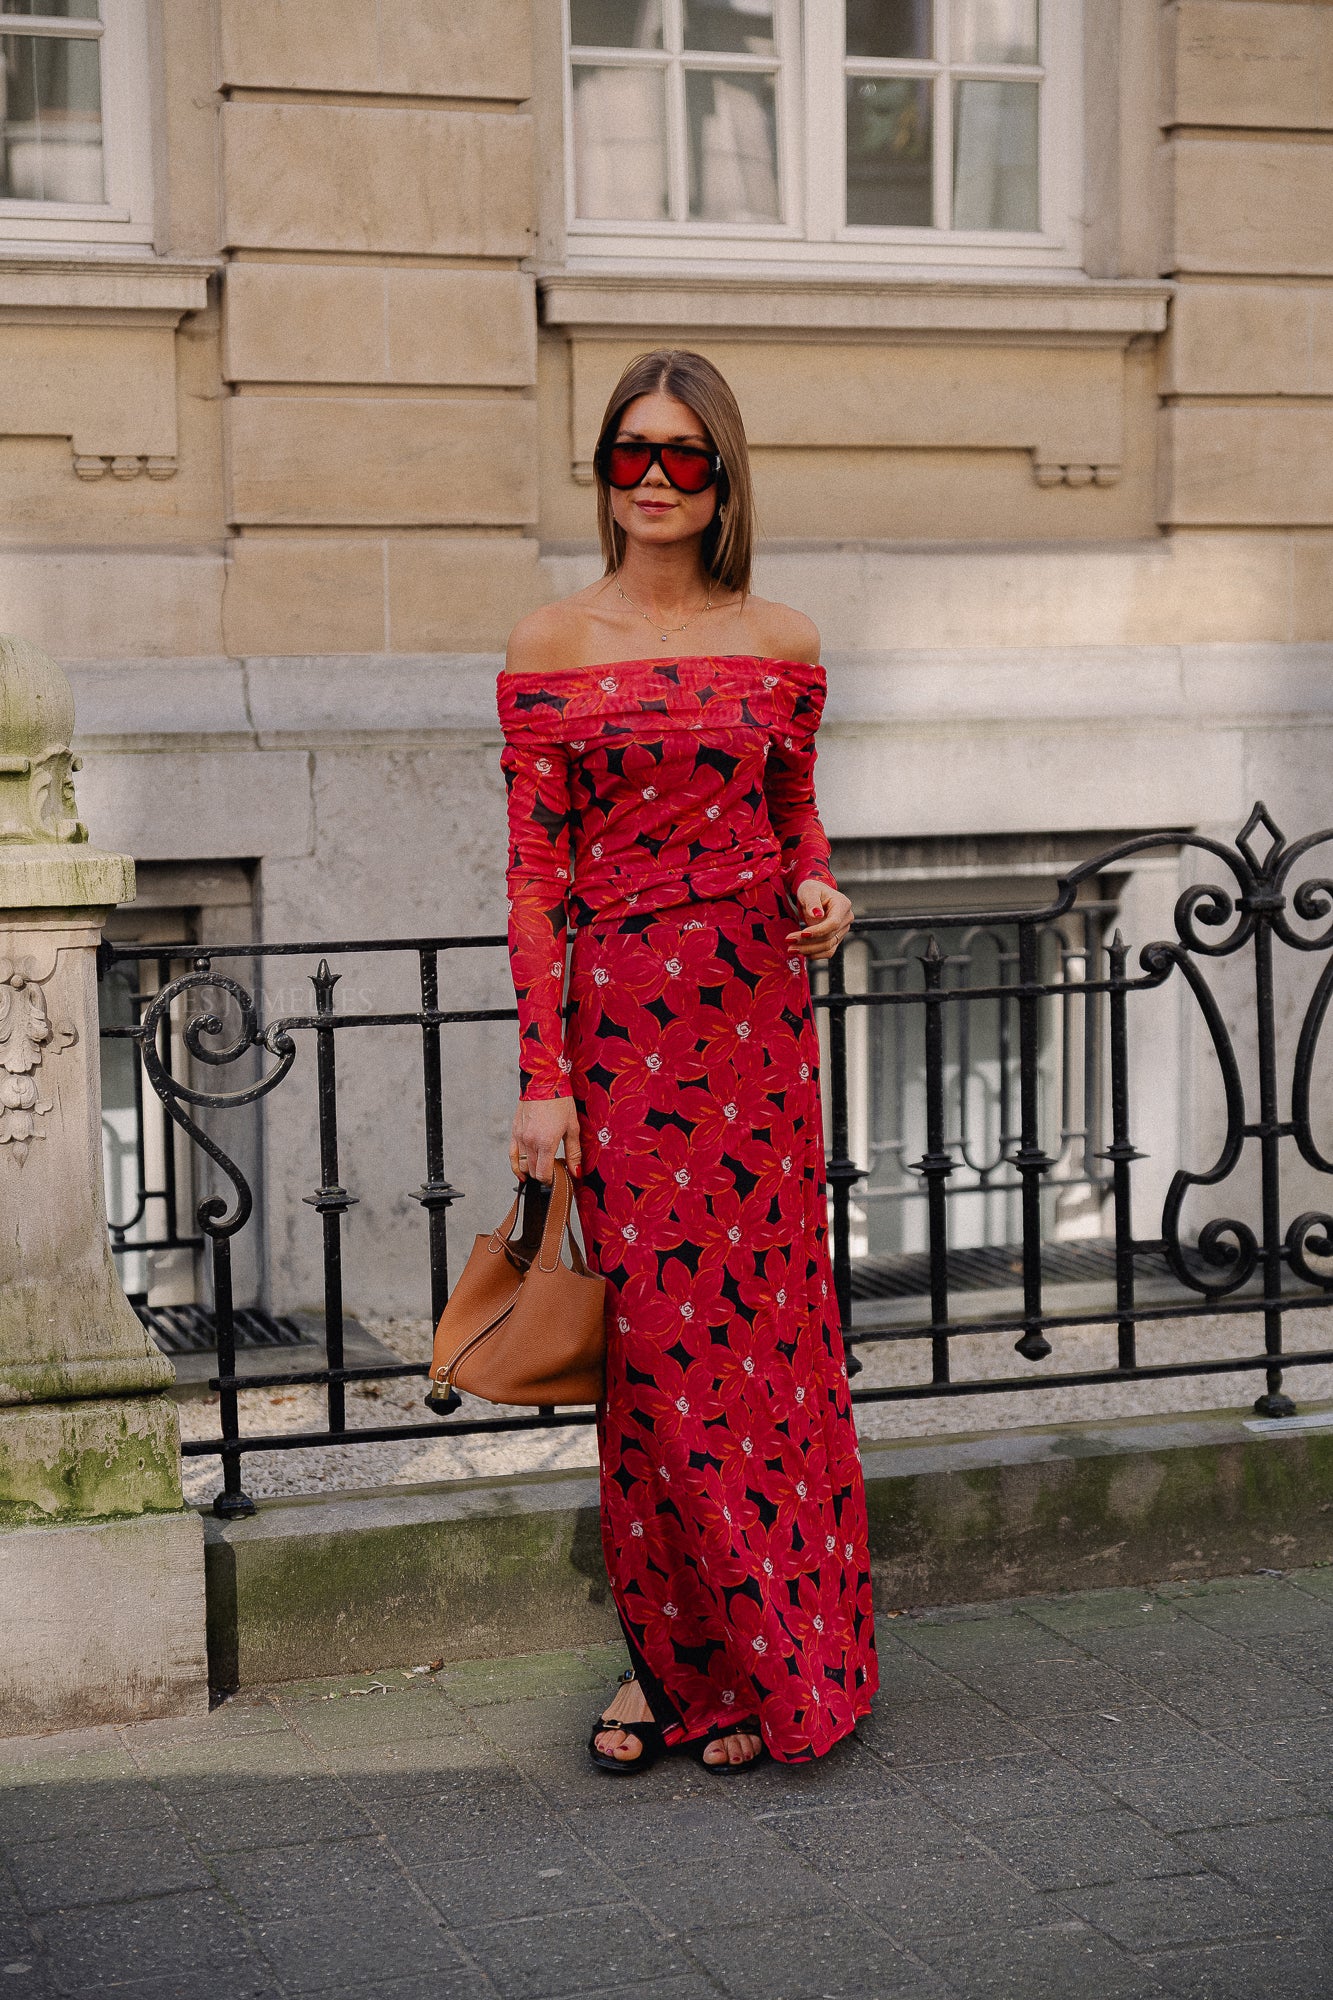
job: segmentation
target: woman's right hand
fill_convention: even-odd
[[[574,1099],[570,1097],[545,1100],[522,1100],[518,1105],[511,1132],[510,1164],[519,1180],[531,1175],[545,1184],[552,1180],[554,1162],[563,1144],[565,1162],[571,1175],[577,1178],[581,1165],[581,1146]]]

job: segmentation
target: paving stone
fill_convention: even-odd
[[[979,1942],[973,1938],[940,1938],[920,1942],[918,1953],[949,1980],[950,1988],[969,2000],[1153,2000],[1167,1991],[1145,1967],[1111,1941],[1081,1923],[1069,1922],[1029,1931],[1010,1931]]]
[[[749,1821],[741,1801],[733,1802],[731,1793],[723,1795],[722,1785],[709,1781],[711,1796],[702,1790],[668,1795],[659,1787],[609,1780],[598,1799],[567,1814],[564,1822],[581,1845],[619,1871],[675,1854],[725,1854],[746,1837]]]
[[[557,1831],[560,1822],[516,1773],[501,1772],[485,1785],[460,1781],[455,1775],[446,1776],[431,1792],[404,1797],[385,1796],[366,1802],[367,1820],[405,1864],[426,1866],[466,1857],[518,1851],[524,1840]]]
[[[966,1832],[925,1800],[909,1793],[887,1800],[870,1800],[863,1804],[794,1814],[777,1814],[763,1822],[791,1849],[819,1868],[845,1869],[852,1857],[858,1866],[894,1865],[906,1854],[940,1853],[960,1856],[973,1851]]]
[[[23,1772],[39,1766],[44,1770],[75,1760],[82,1762],[90,1775],[94,1767],[109,1763],[121,1769],[129,1768],[120,1728],[114,1725],[99,1725],[89,1729],[0,1738],[0,1786],[10,1782],[23,1782]]]
[[[0,1992],[6,2000],[52,2000],[56,1990],[50,1985],[44,1960],[31,1955],[0,1961]]]
[[[249,1942],[233,1911],[218,1894],[196,1892],[146,1897],[132,1902],[63,1912],[42,1919],[38,1926],[56,1990],[67,1993],[112,1987],[116,1982],[157,1976],[181,1980],[187,1972],[229,1977],[234,1961],[254,1962]]]
[[[486,1786],[508,1775],[506,1760],[479,1736],[450,1734],[384,1743],[360,1743],[321,1748],[316,1754],[319,1762],[336,1772],[351,1793],[363,1799],[406,1797],[431,1792],[454,1778]]]
[[[80,1994],[105,1990],[114,1995],[114,2000],[283,2000],[282,1991],[266,1961],[253,1953],[249,1958],[228,1958],[215,1965],[196,1967],[188,1971],[117,1981],[107,1988],[79,1988]],[[0,1987],[3,2000],[13,2000],[7,1987]],[[54,1996],[55,1987],[44,1989]]]
[[[338,1750],[349,1746],[389,1744],[415,1740],[470,1739],[471,1733],[454,1704],[435,1694],[401,1694],[396,1691],[386,1695],[324,1703],[311,1701],[286,1711],[291,1724],[304,1737],[322,1749]]]
[[[1173,1842],[1128,1810],[1112,1808],[1090,1813],[1064,1813],[985,1826],[981,1836],[1008,1865],[1039,1889],[1054,1890],[1192,1872],[1212,1864],[1192,1858],[1194,1851]]]
[[[1222,1727],[1209,1731],[1214,1741],[1232,1754],[1241,1755],[1295,1787],[1308,1785],[1316,1791],[1333,1783],[1333,1716]]]
[[[901,1706],[883,1701],[865,1732],[870,1746],[903,1769],[922,1764],[958,1761],[961,1757],[1030,1751],[1035,1747],[1030,1725],[1022,1726],[960,1687],[957,1699],[949,1704],[909,1704]]]
[[[298,1779],[310,1771],[313,1761],[309,1748],[294,1731],[284,1728],[281,1732],[219,1737],[196,1737],[144,1746],[135,1755],[140,1770],[157,1784],[195,1783],[231,1786],[251,1780],[272,1781],[290,1777]]]
[[[1166,1691],[1178,1681],[1244,1668],[1255,1656],[1224,1632],[1214,1630],[1182,1615],[1169,1621],[1151,1622],[1145,1618],[1143,1631],[1124,1627],[1080,1635],[1079,1644],[1092,1656],[1123,1673],[1144,1690],[1142,1698],[1167,1699]]]
[[[232,1698],[220,1704],[208,1713],[161,1718],[126,1726],[121,1733],[123,1742],[133,1755],[169,1744],[203,1740],[216,1741],[236,1737],[281,1733],[289,1726],[288,1720],[276,1703]]]
[[[1288,1718],[1297,1719],[1333,1713],[1333,1697],[1282,1668],[1251,1655],[1250,1664],[1224,1673],[1215,1672],[1176,1681],[1162,1695],[1172,1706],[1207,1729],[1215,1726],[1234,1726],[1247,1720],[1262,1722]]]
[[[412,1894],[397,1859],[383,1840],[367,1830],[363,1838],[301,1843],[269,1849],[221,1853],[212,1857],[212,1872],[222,1890],[246,1916],[258,1922],[292,1918],[344,1907],[349,1902],[411,1903]]]
[[[1256,1996],[1278,1995],[1283,2000],[1327,2000],[1333,1985],[1329,1973],[1333,1958],[1327,1938],[1280,1936],[1152,1954],[1140,1961],[1177,2000],[1256,2000]]]
[[[732,2000],[948,2000],[952,1991],[938,1975],[892,1941],[880,1928],[851,1913],[841,1915],[697,1932],[690,1939],[691,1953],[707,1971],[719,1977]]]
[[[870,1743],[846,1738],[823,1759],[801,1764],[782,1764],[769,1758],[742,1778],[716,1779],[700,1770],[701,1782],[713,1788],[725,1784],[739,1806],[753,1814],[778,1814],[905,1794],[904,1781]]]
[[[1110,1796],[1088,1774],[1063,1758],[1044,1748],[1027,1753],[1002,1757],[979,1756],[972,1760],[915,1767],[910,1774],[913,1786],[952,1817],[966,1825],[984,1826],[989,1822],[1052,1812],[1098,1811],[1112,1804]]]
[[[1226,1876],[1243,1888],[1267,1890],[1326,1907],[1333,1892],[1333,1818],[1326,1813],[1322,1816],[1204,1830],[1180,1835],[1180,1847],[1195,1858],[1195,1864]]]
[[[351,1838],[369,1831],[369,1823],[362,1809],[337,1780],[321,1775],[223,1786],[176,1780],[162,1788],[193,1839],[204,1852],[273,1847],[306,1841]]]
[[[396,1977],[450,1975],[462,1971],[464,1959],[439,1918],[414,1899],[401,1903],[395,1900],[378,1914],[372,1901],[327,1907],[318,1914],[256,1923],[253,1935],[286,1992],[303,1994]]]
[[[1289,1580],[1296,1588],[1333,1602],[1333,1562],[1289,1573]]]
[[[1154,1625],[1174,1620],[1179,1614],[1173,1603],[1151,1590],[1120,1588],[1074,1594],[1066,1598],[1037,1601],[1027,1606],[1027,1616],[1054,1631],[1069,1635],[1083,1643],[1084,1636],[1119,1629],[1138,1631],[1151,1630]]]
[[[546,1835],[502,1856],[500,1865],[481,1868],[461,1867],[455,1862],[410,1870],[415,1882],[452,1928],[458,1929],[594,1907],[605,1907],[630,1900],[607,1864],[590,1859],[569,1836]]]
[[[780,1842],[770,1839],[762,1846],[754,1839],[730,1852],[721,1866],[717,1855],[683,1856],[624,1871],[623,1879],[630,1897],[656,1915],[665,1927],[679,1929],[752,1923],[778,1916],[795,1916],[825,1911],[840,1901],[829,1883]]]
[[[590,1701],[587,1693],[536,1696],[507,1703],[493,1703],[471,1711],[474,1726],[487,1741],[510,1754],[534,1752],[542,1756],[576,1747],[582,1757],[586,1740],[599,1711],[595,1699]],[[606,1690],[607,1702],[614,1690]]]
[[[147,1829],[132,1829],[121,1832],[96,1831],[74,1838],[34,1842],[12,1850],[10,1865],[24,1907],[32,1913],[128,1899],[150,1893],[213,1886],[207,1868],[174,1831],[169,1834]]]
[[[826,1871],[847,1899],[870,1914],[899,1941],[967,1931],[989,1932],[1008,1927],[1031,1928],[1064,1915],[1058,1910],[1047,1916],[1047,1906],[1026,1882],[978,1848],[962,1854],[931,1852],[901,1855],[896,1862],[861,1865],[859,1857],[849,1857],[840,1870],[829,1867]]]
[[[92,1826],[103,1825],[169,1832],[173,1823],[169,1805],[160,1791],[145,1780],[136,1778],[127,1782],[114,1781],[103,1785],[61,1784],[0,1789],[0,1851],[10,1855],[26,1842],[75,1836]]]
[[[1084,1657],[1050,1654],[1017,1667],[1001,1663],[989,1669],[979,1661],[972,1682],[992,1704],[1015,1718],[1026,1719],[1035,1714],[1086,1713],[1126,1705],[1143,1699],[1139,1685],[1110,1665]]]
[[[1253,1636],[1319,1630],[1333,1637],[1333,1603],[1283,1578],[1251,1576],[1208,1581],[1180,1607],[1187,1618],[1243,1640]]]
[[[960,1674],[984,1662],[1000,1665],[1040,1659],[1054,1652],[1050,1631],[1021,1612],[1008,1615],[953,1623],[914,1625],[905,1635],[905,1643],[948,1674]]]
[[[1063,1892],[1060,1899],[1068,1908],[1130,1950],[1142,1951],[1170,1944],[1252,1937],[1271,1928],[1271,1905],[1212,1875],[1178,1876]]]
[[[529,1919],[482,1928],[469,1928],[459,1933],[463,1947],[494,1983],[503,2000],[557,2000],[601,1987],[633,1994],[644,1983],[690,1970],[678,1943],[672,1941],[636,1908],[620,1906]]]
[[[1327,1712],[1333,1712],[1333,1645],[1333,1625],[1328,1632],[1305,1632],[1274,1635],[1257,1635],[1246,1642],[1260,1656],[1319,1690],[1325,1698],[1324,1707]]]
[[[1228,1757],[1218,1749],[1209,1760],[1206,1754],[1165,1759],[1143,1766],[1119,1766],[1099,1772],[1102,1782],[1114,1797],[1166,1833],[1259,1820],[1292,1818],[1309,1811],[1310,1799],[1305,1789],[1292,1787],[1240,1759]]]
[[[1029,1728],[1066,1761],[1094,1776],[1104,1767],[1132,1762],[1143,1766],[1153,1761],[1185,1757],[1205,1757],[1211,1754],[1207,1739],[1195,1724],[1158,1703],[1085,1714],[1029,1718]]]
[[[626,1665],[623,1647],[612,1647],[522,1656],[511,1659],[447,1667],[438,1678],[450,1697],[464,1708],[491,1706],[530,1698],[605,1693],[609,1699],[618,1677]]]
[[[341,1984],[323,1991],[320,2000],[493,2000],[495,1990],[491,1982],[471,1964],[464,1963],[449,1970],[438,1969],[426,1974],[411,1975],[401,1979],[376,1979],[369,1983]]]
[[[719,1990],[716,1984],[700,1975],[686,1975],[639,1985],[635,1991],[634,2000],[716,2000]],[[603,1986],[593,1989],[584,1989],[572,2000],[625,2000],[624,1988]]]

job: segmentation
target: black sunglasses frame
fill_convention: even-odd
[[[619,491],[630,491],[642,484],[653,464],[657,465],[667,482],[674,490],[691,493],[706,492],[724,477],[724,469],[720,453],[695,446],[642,440],[611,439],[604,442],[598,451],[597,468],[607,485]],[[706,460],[712,475],[706,485],[698,488],[680,487],[672,477],[663,460],[663,451],[678,451]],[[611,476],[611,454],[616,447],[649,453],[648,463],[639,477],[626,485],[619,485]]]

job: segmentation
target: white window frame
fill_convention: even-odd
[[[100,203],[29,202],[0,198],[0,242],[151,245],[153,237],[148,25],[146,0],[101,0],[100,36],[104,200]],[[0,32],[87,39],[90,23],[48,16],[6,15],[5,0],[0,0]]]
[[[573,68],[569,0],[561,0],[567,270],[605,270],[610,264],[734,268],[739,264],[850,269],[860,266],[1068,269],[1081,266],[1083,193],[1082,0],[1040,0],[1038,66],[943,65],[935,61],[853,61],[854,72],[937,78],[935,132],[936,209],[951,180],[951,78],[988,76],[1041,83],[1039,187],[1041,227],[1033,233],[845,225],[845,14],[843,0],[773,0],[778,69],[777,116],[780,183],[785,221],[774,224],[726,224],[701,221],[623,222],[586,220],[575,213]],[[666,61],[657,52],[597,51],[598,62]],[[934,0],[937,50],[947,46],[949,0]],[[726,68],[728,58],[701,53],[699,67]],[[684,166],[669,158],[678,185]]]

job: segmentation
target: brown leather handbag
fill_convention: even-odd
[[[503,1222],[488,1236],[479,1234],[436,1327],[427,1405],[440,1415],[458,1407],[458,1389],[500,1404],[548,1406],[595,1403],[604,1392],[605,1322],[605,1280],[589,1272],[571,1227],[573,1192],[567,1168],[557,1160],[550,1190],[529,1178]],[[572,1266],[562,1261],[563,1237],[568,1239]],[[513,1236],[522,1199],[523,1228]]]

